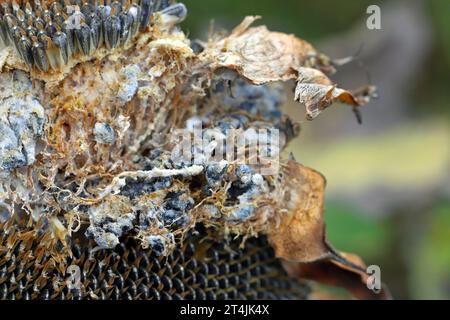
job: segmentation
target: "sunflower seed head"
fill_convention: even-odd
[[[5,1],[0,6],[0,50],[6,47],[13,47],[14,51],[25,63],[31,69],[35,69],[45,72],[60,69],[76,56],[91,56],[99,49],[103,47],[112,49],[127,45],[139,32],[145,32],[152,21],[151,17],[156,12],[160,12],[174,24],[182,21],[186,15],[186,7],[181,4],[170,5],[168,0],[86,1],[55,1],[50,4],[33,1]],[[38,41],[34,41],[32,37],[37,37]]]

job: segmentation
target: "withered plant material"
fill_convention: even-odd
[[[332,285],[340,286],[350,291],[354,297],[361,299],[384,299],[389,298],[389,293],[384,286],[380,292],[376,293],[367,288],[368,275],[366,271],[366,266],[358,256],[336,251],[327,241],[325,233],[325,225],[323,217],[325,178],[317,172],[291,160],[287,164],[284,171],[284,195],[279,204],[280,212],[276,217],[280,220],[271,224],[271,228],[268,232],[269,240],[273,247],[278,258],[283,259],[285,268],[291,275],[313,280]]]
[[[80,290],[69,290],[69,283],[63,270],[58,270],[53,257],[47,255],[45,246],[50,239],[38,236],[32,255],[27,238],[34,228],[28,227],[19,232],[12,226],[8,226],[10,231],[8,235],[0,234],[0,243],[11,247],[7,255],[0,251],[0,299],[73,300],[85,299],[96,300],[178,300],[182,299],[195,300],[213,299],[224,300],[266,300],[307,299],[310,292],[308,284],[287,275],[279,260],[275,258],[272,250],[265,237],[253,238],[245,243],[245,248],[239,248],[241,239],[231,239],[225,246],[222,238],[215,238],[213,229],[211,234],[201,231],[187,242],[178,246],[168,256],[162,257],[155,256],[152,250],[143,249],[133,239],[129,238],[122,242],[113,250],[100,250],[93,253],[87,244],[76,243],[73,247],[73,255],[66,259],[71,266],[79,266],[83,275]],[[253,281],[249,281],[248,274],[252,274]],[[218,275],[219,270],[228,270]],[[0,228],[5,228],[4,224],[0,223]]]
[[[204,156],[195,164],[174,160],[170,153],[178,143],[172,139],[174,129],[191,130],[196,121],[205,126],[205,135],[225,137],[232,129],[239,129],[250,138],[257,128],[280,130],[280,149],[276,155],[299,133],[298,126],[279,110],[285,98],[280,82],[296,81],[295,99],[306,106],[307,119],[312,119],[334,102],[339,101],[358,108],[370,100],[374,88],[368,87],[356,94],[338,87],[325,75],[334,72],[333,62],[308,43],[294,36],[270,31],[264,26],[250,27],[258,17],[248,17],[227,36],[213,35],[197,54],[191,47],[190,41],[177,25],[186,15],[185,6],[157,0],[154,9],[141,17],[139,31],[121,34],[121,45],[116,45],[114,37],[87,53],[86,33],[78,33],[77,49],[70,58],[46,69],[45,59],[54,59],[54,46],[30,60],[25,47],[18,50],[10,40],[18,40],[8,35],[0,52],[0,219],[3,227],[0,248],[1,260],[17,249],[14,237],[19,237],[31,254],[46,255],[46,263],[39,271],[45,272],[48,267],[64,273],[74,240],[97,245],[91,251],[112,249],[130,237],[159,255],[166,256],[191,235],[196,225],[201,224],[215,228],[222,238],[268,235],[278,258],[301,263],[316,263],[324,261],[347,261],[327,244],[322,214],[325,181],[321,175],[292,161],[284,166],[279,175],[264,176],[257,172],[258,167],[227,160],[215,162]],[[0,10],[21,17],[21,9],[8,2]],[[7,26],[27,44],[27,38],[7,16]],[[52,20],[58,18],[60,7],[52,1],[45,1],[53,10]],[[135,14],[133,4],[126,4],[122,13]],[[92,17],[82,28],[93,28],[97,17]],[[114,12],[104,18],[106,25],[117,18]],[[117,35],[117,30],[106,29],[107,36]],[[34,50],[42,50],[43,43],[35,43]],[[210,149],[210,145],[195,148]],[[75,10],[76,15],[87,13]],[[15,231],[8,236],[10,227]]]
[[[235,70],[243,77],[255,84],[264,84],[269,82],[296,80],[295,98],[306,107],[307,118],[311,120],[319,115],[321,111],[337,101],[356,107],[366,104],[375,92],[375,87],[368,87],[355,95],[348,91],[337,87],[323,72],[332,73],[334,69],[329,58],[318,52],[307,42],[294,36],[276,32],[271,32],[264,26],[250,28],[251,24],[260,17],[256,16],[246,18],[239,26],[234,29],[230,36],[214,43],[210,49],[215,57],[214,68],[226,67]],[[205,54],[209,54],[208,50]]]
[[[366,267],[363,261],[357,256],[350,254],[342,253],[332,255],[331,257],[318,260],[314,262],[307,263],[303,263],[287,261],[283,261],[283,265],[286,271],[292,276],[302,279],[307,279],[319,282],[324,284],[341,287],[349,291],[354,298],[365,300],[382,300],[391,299],[390,291],[383,283],[380,290],[376,292],[367,288],[367,281],[369,276],[366,272]]]
[[[284,185],[283,192],[283,196],[279,202],[279,214],[274,218],[276,219],[270,226],[269,235],[269,239],[278,257],[291,261],[310,262],[318,260],[327,257],[330,252],[329,247],[325,240],[325,224],[323,218],[323,204],[325,184],[325,179],[320,173],[296,163],[294,160],[290,160],[287,164],[284,171],[282,183]]]

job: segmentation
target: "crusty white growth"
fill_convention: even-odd
[[[35,160],[35,150],[37,138],[42,135],[43,131],[45,114],[44,109],[40,103],[31,93],[31,82],[23,71],[16,71],[12,73],[0,73],[0,88],[2,88],[0,95],[0,170],[9,171],[16,168],[32,164]]]
[[[124,103],[131,101],[131,100],[136,93],[138,89],[138,76],[141,71],[138,65],[128,65],[123,68],[123,76],[124,78],[120,85],[117,95],[120,100]]]
[[[106,144],[110,144],[114,143],[115,138],[115,134],[114,131],[110,125],[105,123],[98,122],[94,125],[94,129],[93,131],[95,138],[96,141],[100,143]]]
[[[131,208],[128,197],[118,197],[111,201],[106,200],[97,206],[92,206],[89,211],[89,215],[90,225],[87,230],[86,233],[95,240],[100,248],[114,248],[119,242],[119,237],[133,228],[133,222],[136,218],[136,213]]]
[[[162,177],[183,176],[185,177],[198,175],[204,171],[204,167],[199,165],[194,165],[185,168],[179,169],[165,169],[155,168],[151,170],[146,171],[142,170],[134,171],[129,171],[123,172],[118,175],[114,177],[112,183],[105,188],[100,194],[97,200],[101,200],[110,194],[116,194],[120,192],[120,188],[126,184],[126,177],[135,178],[145,178],[149,179],[153,178]]]
[[[152,251],[156,254],[154,255],[161,256],[166,255],[171,251],[169,250],[175,246],[175,240],[173,236],[173,234],[169,233],[165,235],[154,235],[148,236],[143,238],[143,240],[142,244],[143,248],[152,248]]]

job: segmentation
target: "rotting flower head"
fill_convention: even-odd
[[[296,81],[295,98],[306,106],[308,120],[337,100],[356,108],[369,101],[373,88],[368,88],[361,97],[336,87],[323,72],[333,71],[332,63],[309,44],[293,36],[268,31],[264,26],[249,27],[258,17],[248,17],[226,37],[215,36],[197,52],[191,49],[189,40],[176,24],[186,17],[185,5],[159,1],[142,0],[138,1],[113,1],[100,5],[79,1],[3,2],[0,11],[0,144],[0,217],[4,226],[15,229],[31,222],[37,232],[51,234],[47,253],[63,266],[75,239],[94,240],[97,250],[114,248],[128,238],[137,239],[144,248],[151,248],[156,255],[167,256],[199,224],[214,228],[221,237],[267,235],[278,257],[297,262],[336,261],[363,277],[359,266],[346,260],[324,241],[322,217],[323,177],[292,161],[281,161],[280,170],[270,174],[263,174],[265,168],[279,162],[280,154],[285,145],[298,134],[300,128],[279,110],[286,98],[282,82]],[[201,143],[189,145],[189,157],[175,157],[174,150],[183,146],[175,138],[174,130],[179,129],[194,139],[199,126]],[[242,150],[217,142],[231,137],[249,142]],[[266,132],[277,144],[261,146],[258,139],[259,130]],[[255,155],[257,161],[239,162],[229,154]],[[262,153],[271,156],[266,164],[259,161]]]

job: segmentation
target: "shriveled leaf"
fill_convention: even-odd
[[[340,252],[339,256],[323,259],[310,263],[299,263],[283,261],[283,265],[286,271],[292,276],[304,279],[313,280],[325,284],[344,288],[350,292],[354,298],[365,300],[378,300],[391,299],[389,291],[383,283],[380,292],[375,292],[369,289],[367,285],[367,281],[369,276],[366,272],[366,268],[360,257],[350,254]]]
[[[368,275],[366,271],[366,266],[360,258],[351,254],[337,252],[326,240],[325,225],[323,218],[323,204],[325,180],[321,174],[290,159],[284,171],[285,193],[279,204],[282,208],[279,213],[277,223],[272,223],[268,232],[269,240],[275,251],[276,256],[284,261],[285,268],[290,275],[305,279],[309,279],[324,283],[342,287],[350,291],[355,298],[364,299],[382,299],[389,298],[389,294],[384,287],[379,294],[368,289],[367,284]]]
[[[324,230],[323,209],[323,201],[325,184],[325,180],[323,176],[314,170],[307,168],[293,161],[289,161],[286,170],[286,176],[284,182],[285,195],[282,201],[286,206],[286,212],[280,213],[278,225],[271,229],[269,235],[269,239],[278,257],[291,261],[311,262],[327,256],[329,252],[328,247],[324,240],[325,234]]]
[[[238,71],[240,75],[246,78],[254,84],[262,84],[275,81],[284,81],[297,78],[297,74],[296,70],[308,61],[308,57],[317,55],[315,49],[308,43],[291,35],[275,32],[270,32],[265,26],[261,26],[250,28],[248,27],[260,17],[247,17],[239,26],[234,29],[230,36],[216,43],[212,49],[216,51],[214,68],[226,67]]]
[[[357,100],[350,92],[336,87],[321,71],[310,68],[300,68],[297,85],[295,91],[295,99],[306,106],[306,115],[309,120],[314,119],[323,110],[332,104],[336,100],[353,106],[357,106],[360,104]]]
[[[294,80],[298,83],[295,90],[295,99],[306,106],[307,119],[312,120],[323,110],[334,102],[338,101],[349,105],[355,108],[368,103],[374,92],[374,87],[366,87],[355,94],[351,92],[337,87],[322,71],[329,71],[334,69],[329,58],[320,53],[309,43],[292,35],[269,31],[265,26],[261,26],[250,28],[251,24],[260,17],[247,17],[239,26],[234,29],[230,36],[213,44],[206,51],[207,55],[213,57],[212,70],[232,69],[252,83],[258,85],[270,82]]]

